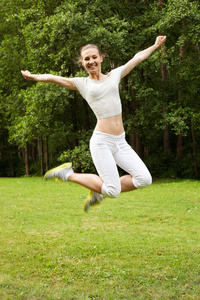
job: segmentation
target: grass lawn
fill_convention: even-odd
[[[200,299],[200,182],[191,180],[173,180],[158,181],[146,189],[122,194],[116,199],[106,199],[100,206],[92,208],[87,214],[83,212],[83,205],[84,199],[88,192],[85,188],[71,183],[57,183],[53,181],[44,181],[40,178],[0,178],[0,299],[45,299],[87,300],[91,299],[110,300],[132,300],[136,299],[149,300]]]

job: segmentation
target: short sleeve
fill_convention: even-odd
[[[118,85],[122,77],[124,70],[125,67],[123,66],[125,65],[121,66],[112,70],[111,73],[110,77],[111,76],[112,76],[114,81],[115,81]]]
[[[73,80],[74,83],[80,93],[85,100],[86,98],[87,88],[87,84],[86,80],[87,81],[86,77],[74,77]]]

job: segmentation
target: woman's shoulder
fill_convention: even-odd
[[[84,92],[86,89],[88,82],[88,77],[73,77],[73,81],[75,85],[78,90]]]
[[[111,70],[107,75],[109,77],[116,76],[119,77],[117,76],[121,77],[123,73],[124,69],[124,65],[117,67]]]
[[[83,83],[83,84],[87,82],[88,81],[88,77],[73,77],[73,80],[76,84],[76,82],[80,84]]]

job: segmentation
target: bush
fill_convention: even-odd
[[[58,161],[62,162],[62,163],[71,161],[73,165],[73,169],[77,172],[91,173],[95,173],[96,172],[95,169],[90,153],[88,146],[87,144],[81,143],[80,145],[75,147],[74,149],[65,151],[62,153],[58,159]]]

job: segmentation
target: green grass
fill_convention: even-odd
[[[83,203],[87,192],[86,188],[70,183],[58,183],[51,181],[46,182],[39,178],[0,178],[0,299],[61,299],[80,300],[99,299],[103,300],[126,299],[154,299],[170,300],[177,299],[200,299],[200,182],[191,180],[173,181],[158,181],[148,188],[143,190],[122,194],[116,199],[107,199],[99,206],[91,209],[87,214],[83,212]]]

